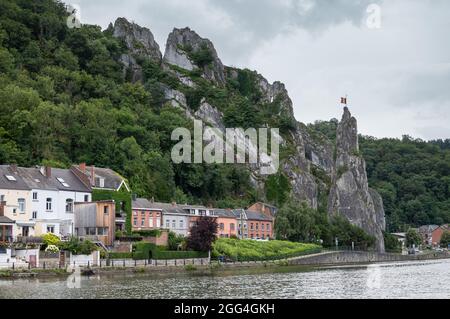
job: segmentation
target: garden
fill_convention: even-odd
[[[321,246],[314,244],[297,243],[286,241],[263,241],[245,240],[220,238],[216,240],[213,245],[212,256],[214,258],[224,257],[233,261],[259,261],[278,260],[312,254],[321,252],[322,248]]]

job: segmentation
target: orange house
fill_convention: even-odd
[[[265,215],[265,214],[259,212],[255,212],[247,210],[245,211],[246,219],[248,234],[248,238],[255,239],[274,239],[273,232],[273,218]]]
[[[222,238],[226,238],[237,237],[238,225],[238,223],[236,215],[230,210],[215,210],[214,213],[216,217],[217,215],[218,230],[217,237]]]
[[[137,198],[132,201],[132,231],[142,231],[160,229],[162,228],[162,209],[155,208],[155,204],[146,199]]]
[[[449,225],[444,225],[442,226],[437,228],[433,231],[431,236],[432,238],[432,244],[435,245],[440,245],[441,240],[442,236],[446,231],[450,231],[450,229]]]

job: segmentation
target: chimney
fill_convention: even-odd
[[[178,204],[176,202],[172,202],[172,206],[174,207]]]
[[[132,199],[134,202],[137,198],[137,195],[138,194],[134,193],[132,195]]]
[[[51,167],[47,166],[45,166],[45,176],[48,178],[50,178],[52,174],[51,169]]]
[[[82,173],[86,173],[86,163],[84,162],[79,164],[79,169],[80,169]]]
[[[151,203],[154,203],[155,201],[154,197],[151,198]]]
[[[93,186],[95,186],[95,167],[96,166],[92,165],[90,170],[91,184]]]
[[[7,202],[4,201],[0,202],[0,216],[4,216],[4,211],[6,204],[6,203]]]
[[[17,170],[18,168],[16,164],[10,164],[10,169],[13,173],[17,173]]]

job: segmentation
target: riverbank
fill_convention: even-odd
[[[338,252],[326,252],[283,260],[260,262],[247,262],[225,263],[213,262],[210,264],[205,263],[184,265],[183,263],[168,264],[162,263],[158,265],[147,263],[144,265],[135,265],[128,263],[123,263],[125,267],[89,267],[90,271],[85,274],[86,276],[91,275],[102,276],[127,275],[142,275],[173,276],[180,275],[213,276],[221,274],[251,274],[276,272],[305,271],[336,266],[358,266],[381,263],[392,262],[422,261],[433,260],[450,259],[450,252],[438,252],[419,255],[382,254],[371,252],[339,251]],[[73,273],[64,269],[42,269],[22,270],[18,269],[16,270],[0,270],[0,279],[35,278],[65,278]],[[83,270],[88,267],[82,267]]]

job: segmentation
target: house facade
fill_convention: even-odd
[[[269,217],[262,213],[247,210],[245,211],[248,233],[248,238],[253,239],[262,239],[267,240],[273,238],[273,218]]]
[[[116,203],[116,229],[122,231],[126,231],[127,218],[127,214],[132,214],[131,208],[132,204],[131,190],[126,179],[116,172],[108,168],[103,168],[92,166],[94,165],[89,166],[82,162],[81,164],[72,166],[70,170],[82,180],[84,184],[92,188],[93,192],[93,201],[102,200],[114,200]]]
[[[74,208],[74,213],[75,217],[74,224],[75,234],[77,237],[87,239],[96,242],[100,242],[107,246],[113,246],[115,238],[115,208],[116,206],[114,201],[100,201],[96,202],[91,202],[75,203]]]
[[[133,213],[132,220],[132,231],[142,231],[160,229],[162,228],[162,220],[163,212],[162,208],[156,208],[153,202],[146,199],[141,198],[137,198],[132,200],[132,209]]]
[[[272,205],[261,202],[258,202],[247,208],[250,211],[259,212],[264,214],[265,215],[274,219],[278,211],[278,208]]]
[[[218,229],[217,236],[220,238],[227,238],[238,237],[238,220],[236,216],[232,210],[216,209],[214,212],[214,216],[216,216],[218,225]]]
[[[73,224],[74,220],[73,209],[74,203],[78,201],[91,201],[91,190],[80,181],[69,169],[55,169],[48,167],[23,168],[11,165],[9,166],[0,166],[0,198],[4,203],[4,216],[14,220],[13,237],[20,237],[39,236],[48,233],[53,233],[61,237],[67,237],[73,235]]]

